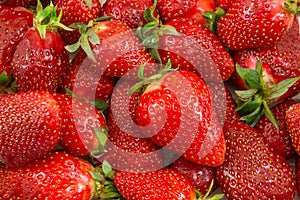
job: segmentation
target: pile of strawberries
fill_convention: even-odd
[[[300,91],[300,0],[104,0],[1,0],[0,8],[0,199],[7,200],[43,199],[56,200],[68,199],[85,200],[93,199],[112,200],[138,200],[255,199],[294,200],[300,190],[300,104],[295,97]]]

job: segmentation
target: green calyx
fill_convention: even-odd
[[[8,75],[4,70],[0,75],[0,97],[3,94],[7,94],[16,93],[18,91],[17,88],[16,82],[13,77],[12,75]]]
[[[153,6],[150,8],[146,8],[144,12],[144,19],[145,19],[147,23],[143,26],[141,25],[137,28],[136,33],[138,37],[142,42],[142,46],[143,46],[148,49],[151,55],[154,59],[160,63],[162,63],[160,56],[158,52],[159,44],[159,38],[160,36],[165,34],[176,35],[180,35],[174,27],[167,25],[163,25],[159,17],[155,17],[154,13],[157,5],[157,0],[154,0]]]
[[[294,15],[296,15],[300,14],[300,4],[299,0],[287,0],[284,2],[283,9],[283,10],[290,13]]]
[[[263,72],[261,60],[257,60],[256,68],[255,70],[246,68],[242,68],[238,65],[236,65],[236,71],[246,86],[247,90],[236,90],[235,93],[238,98],[235,102],[239,105],[236,109],[242,116],[240,120],[244,121],[251,126],[254,127],[264,113],[268,119],[272,122],[274,126],[278,129],[278,125],[276,120],[273,114],[270,109],[269,105],[275,102],[281,96],[288,91],[289,88],[300,79],[300,77],[290,78],[282,81],[277,84],[271,86],[264,82],[263,77]]]
[[[208,198],[209,194],[213,191],[212,190],[214,184],[214,180],[212,180],[208,190],[206,194],[203,197],[202,195],[199,191],[195,189],[196,197],[197,195],[197,200],[219,200],[223,198],[225,196],[222,194],[214,194],[213,196],[209,197]]]
[[[119,192],[116,187],[113,180],[115,171],[112,168],[108,162],[104,161],[101,166],[95,168],[90,174],[94,180],[95,185],[95,189],[94,196],[96,199],[109,200],[124,200],[124,199]]]
[[[33,23],[35,28],[37,28],[42,39],[45,39],[47,30],[56,30],[57,28],[61,28],[68,31],[72,31],[72,29],[68,27],[61,23],[60,22],[62,15],[62,9],[60,12],[58,16],[57,15],[56,10],[57,12],[57,7],[54,7],[51,1],[50,5],[45,8],[44,9],[40,1],[40,0],[37,1],[36,14]]]
[[[217,7],[215,12],[211,11],[209,11],[205,13],[202,15],[208,22],[208,24],[207,25],[210,30],[214,33],[216,33],[217,29],[217,24],[220,19],[225,13],[225,12],[222,8],[218,7]]]
[[[138,76],[141,80],[141,81],[137,83],[132,87],[130,88],[128,92],[131,94],[133,94],[140,91],[144,88],[144,86],[148,85],[153,82],[160,79],[167,73],[172,71],[176,71],[179,69],[172,68],[172,65],[170,60],[169,59],[165,67],[161,69],[160,70],[158,73],[149,77],[145,77],[144,75],[144,71],[145,65],[140,66],[139,70],[138,71]]]

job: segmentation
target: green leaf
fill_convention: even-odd
[[[10,78],[9,77],[5,71],[3,71],[0,75],[0,85],[4,85],[3,84],[5,85],[9,82]]]
[[[253,113],[258,108],[262,106],[262,99],[252,99],[250,100],[249,100],[245,102],[244,102],[237,107],[236,110],[237,111],[243,116],[246,115]]]
[[[105,175],[107,177],[111,179],[115,178],[114,177],[114,173],[115,173],[112,168],[110,164],[106,161],[105,160],[102,164],[102,168],[103,172]]]
[[[97,110],[102,111],[106,110],[109,106],[108,102],[105,101],[100,99],[96,99],[98,100],[91,101],[91,104],[95,106]]]
[[[241,68],[240,65],[237,64],[236,67],[236,71],[240,77],[243,81],[247,88],[248,89],[262,89],[262,84],[261,84],[259,75],[256,70],[245,68]]]
[[[225,12],[222,8],[218,7],[217,7],[215,12],[213,12],[209,11],[203,14],[202,16],[206,19],[207,19],[208,22],[208,26],[210,30],[214,33],[216,33],[217,28],[217,24],[219,20],[225,13]]]
[[[93,45],[100,44],[100,40],[97,34],[93,31],[88,31],[88,38],[89,40]]]
[[[88,7],[88,8],[92,8],[92,0],[85,0]]]
[[[176,28],[172,27],[174,26],[166,25],[164,25],[160,27],[160,33],[162,34],[166,34],[178,36],[179,36],[183,35],[177,31]]]
[[[87,56],[95,62],[97,61],[91,48],[90,43],[89,45],[88,35],[84,34],[86,35],[82,35],[80,43],[81,44],[81,48],[83,49]]]
[[[260,118],[262,114],[262,106],[258,107],[257,106],[256,110],[255,110],[251,113],[240,118],[240,120],[245,121],[246,121],[246,123],[252,127],[254,127],[256,125]]]
[[[80,46],[80,41],[79,41],[75,43],[70,45],[65,46],[65,48],[68,52],[73,53],[79,50],[81,45]]]
[[[145,64],[144,64],[140,66],[138,70],[138,78],[142,79],[146,78],[144,76],[144,72]]]
[[[276,119],[269,107],[266,101],[264,99],[263,101],[263,112],[265,115],[271,122],[276,128],[278,131],[279,129],[278,124]]]
[[[102,9],[107,0],[99,0],[100,2],[101,7]]]
[[[257,89],[251,89],[247,90],[236,90],[234,91],[238,98],[242,101],[247,101],[253,98],[254,96],[258,91]]]
[[[94,180],[101,182],[102,182],[106,179],[98,172],[89,172],[89,173],[92,177]]]
[[[97,127],[94,127],[94,130],[99,140],[99,142],[103,147],[105,146],[108,139],[107,135],[108,135],[107,131],[107,127],[101,127],[101,129]]]
[[[288,91],[289,88],[297,82],[300,78],[300,77],[294,77],[296,78],[291,78],[284,80],[280,82],[272,88],[271,89],[269,94],[265,94],[265,100],[270,101],[268,100],[272,100],[278,98]]]
[[[158,35],[152,35],[144,39],[143,43],[142,41],[142,46],[144,46],[146,48],[153,48],[157,49],[158,47],[159,39]]]

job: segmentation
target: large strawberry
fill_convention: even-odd
[[[297,103],[293,105],[286,111],[286,125],[288,129],[293,145],[294,149],[295,149],[296,153],[300,155],[300,143],[299,139],[300,133],[299,127],[300,121],[299,115],[300,111],[300,104],[298,103]]]
[[[289,158],[294,152],[294,148],[293,148],[290,136],[286,126],[285,118],[286,116],[286,112],[289,108],[291,106],[296,103],[294,102],[296,101],[290,99],[283,102],[271,108],[271,110],[274,116],[277,121],[278,126],[278,130],[272,123],[265,115],[261,117],[255,127],[264,137],[270,145],[278,154],[285,158]]]
[[[153,200],[170,199],[195,200],[196,196],[194,190],[194,189],[189,182],[184,176],[177,172],[173,170],[169,169],[161,169],[161,170],[149,172],[141,173],[116,172],[114,178],[115,185],[122,195],[126,200],[149,199]]]
[[[104,141],[101,140],[102,137],[107,137],[107,132],[106,121],[102,113],[97,110],[94,106],[88,103],[83,100],[64,94],[53,94],[54,98],[56,99],[59,104],[61,108],[61,125],[61,133],[62,131],[60,142],[61,146],[67,151],[75,155],[80,156],[91,154],[92,156],[97,154],[103,151]]]
[[[19,91],[36,90],[46,90],[50,92],[55,92],[62,83],[62,81],[68,69],[69,59],[69,55],[65,48],[65,44],[56,30],[57,27],[62,27],[69,30],[68,28],[59,22],[61,15],[56,18],[56,11],[54,6],[50,5],[43,10],[41,3],[38,0],[37,13],[34,20],[34,26],[27,31],[17,46],[12,60],[13,66],[13,72]]]
[[[269,146],[260,133],[253,128],[241,122],[229,122],[225,124],[224,131],[227,148],[224,164],[217,168],[217,180],[224,194],[230,199],[293,199],[296,191],[295,178],[293,170],[287,161],[282,157],[275,153],[273,149]]]
[[[54,0],[53,3],[58,8],[57,11],[58,14],[62,9],[63,14],[61,20],[61,22],[67,26],[69,26],[75,23],[88,23],[89,21],[94,19],[100,16],[100,12],[102,1],[98,0]],[[80,34],[77,30],[70,31],[66,31],[62,29],[58,30],[62,37],[64,41],[68,44],[72,44],[78,41]]]
[[[274,46],[282,37],[284,33],[292,24],[294,16],[300,11],[296,1],[282,0],[271,0],[267,1],[263,0],[240,0],[232,3],[230,8],[226,14],[219,19],[217,30],[217,34],[222,43],[229,48],[233,50],[249,49],[249,48]]]
[[[23,199],[32,200],[36,199],[40,200],[44,199],[61,200],[73,199],[84,200],[92,199],[94,197],[97,199],[106,199],[121,198],[120,194],[116,190],[116,188],[108,183],[112,183],[105,174],[107,167],[99,168],[94,168],[88,161],[76,157],[63,151],[53,151],[39,159],[32,162],[25,166],[18,168],[14,167],[10,168],[0,167],[0,195],[3,200],[14,199]],[[106,178],[106,182],[109,186],[103,184]],[[111,176],[111,173],[106,175]]]
[[[174,71],[169,62],[166,67],[161,70],[159,74],[151,77],[145,78],[134,86],[131,91],[135,91],[144,84],[152,81],[145,89],[138,101],[136,115],[136,120],[144,134],[152,139],[158,145],[184,155],[188,159],[194,162],[210,166],[218,166],[222,164],[225,152],[225,143],[222,130],[216,120],[212,110],[212,103],[210,93],[208,88],[204,81],[198,76],[191,72],[182,70]]]
[[[60,135],[60,107],[52,95],[47,92],[41,91],[30,91],[28,92],[23,92],[5,95],[0,97],[0,106],[1,110],[0,117],[0,161],[9,166],[21,166],[49,152],[53,148],[55,147],[58,142]]]

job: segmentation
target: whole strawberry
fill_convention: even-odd
[[[217,168],[217,180],[224,194],[230,199],[278,199],[293,199],[296,191],[295,176],[292,168],[284,158],[275,153],[262,136],[262,135],[253,128],[241,122],[229,122],[225,124],[224,130],[227,147],[225,161],[221,166]]]
[[[114,178],[115,185],[118,190],[126,200],[149,199],[153,200],[172,199],[192,200],[197,199],[193,188],[187,179],[181,174],[170,169],[162,169],[160,170],[142,173],[116,172]]]
[[[300,133],[299,127],[300,120],[299,116],[300,110],[300,104],[298,103],[296,103],[286,110],[286,114],[285,118],[286,122],[286,125],[288,129],[290,138],[291,138],[293,145],[294,148],[297,154],[300,155],[300,143],[299,139]]]
[[[60,119],[60,107],[52,95],[44,91],[30,91],[26,92],[22,92],[6,95],[0,97],[0,106],[1,110],[0,117],[0,128],[1,126],[0,135],[0,161],[6,165],[11,166],[19,166],[24,165],[37,158],[47,153],[57,145],[60,135],[61,126]]]
[[[87,161],[62,151],[54,151],[32,162],[25,166],[17,168],[15,167],[8,168],[0,167],[0,194],[3,200],[14,199],[41,200],[47,199],[58,200],[76,199],[79,200],[86,200],[91,199],[94,197],[98,199],[105,199],[120,198],[120,195],[113,186],[108,187],[104,185],[103,180],[107,180],[106,183],[110,182],[103,172],[101,168],[95,168]]]
[[[280,41],[285,31],[289,29],[292,24],[294,16],[299,12],[297,1],[279,0],[271,0],[267,1],[263,0],[256,0],[252,1],[248,0],[240,0],[232,3],[230,8],[224,16],[220,18],[217,28],[217,35],[221,42],[231,50],[239,50],[260,47],[269,47],[273,46]]]
[[[69,55],[65,48],[65,44],[56,30],[57,27],[62,27],[69,30],[69,29],[59,22],[61,16],[56,17],[56,11],[52,4],[44,9],[38,0],[37,13],[34,20],[34,26],[27,31],[17,46],[12,60],[14,77],[16,81],[19,91],[38,90],[45,90],[51,92],[55,92],[61,84],[68,68],[69,60]]]

